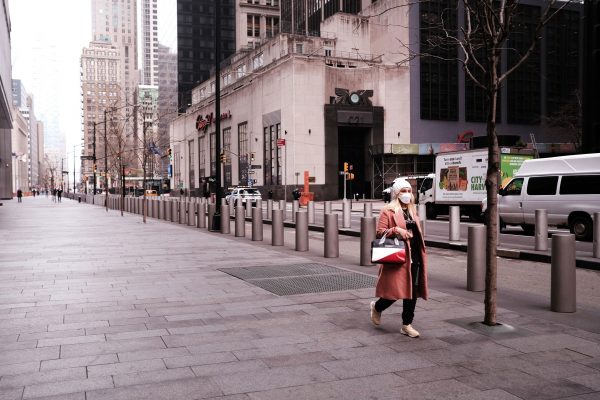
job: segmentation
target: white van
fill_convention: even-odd
[[[535,229],[535,209],[547,209],[548,225],[568,227],[578,240],[591,240],[593,233],[593,214],[600,211],[600,153],[578,155],[529,160],[524,161],[521,167],[510,182],[499,192],[498,207],[501,224],[520,225],[526,232],[533,233]]]

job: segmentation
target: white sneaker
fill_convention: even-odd
[[[377,303],[373,300],[370,304],[370,314],[372,323],[376,326],[379,326],[381,322],[381,312],[377,312],[375,309],[375,304]]]
[[[410,324],[408,325],[402,325],[402,327],[400,331],[400,333],[408,336],[412,338],[416,338],[420,336],[419,332],[415,329]]]

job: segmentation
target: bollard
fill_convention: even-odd
[[[595,258],[600,258],[600,212],[595,212],[593,218],[593,251],[592,256]]]
[[[460,241],[460,206],[450,206],[449,221],[449,241]]]
[[[229,208],[230,207],[226,204],[221,204],[221,210],[220,208],[221,213],[220,224],[220,232],[223,234],[229,234],[230,232],[230,218],[228,214]]]
[[[224,197],[222,198],[221,199],[221,205],[227,205],[226,199]]]
[[[376,217],[361,217],[360,244],[360,266],[368,266],[373,265],[371,261],[371,243],[376,237]]]
[[[232,200],[230,200],[229,203],[229,215],[235,216],[235,206],[236,206],[234,201]],[[238,204],[240,200],[241,202],[241,199],[238,199]]]
[[[350,228],[351,226],[351,211],[350,207],[351,203],[346,199],[345,198],[342,202],[343,208],[343,228]]]
[[[486,251],[486,227],[482,225],[474,225],[468,227],[467,265],[467,291],[481,291],[485,290]]]
[[[308,222],[308,214],[305,212],[296,211],[295,216],[295,228],[296,232],[295,245],[295,251],[309,251]]]
[[[283,214],[283,210],[273,210],[271,220],[272,218],[272,246],[284,246],[284,237]]]
[[[252,241],[263,241],[263,225],[262,218],[263,216],[262,211],[262,207],[257,207],[253,209],[252,222]]]
[[[165,220],[167,221],[171,221],[171,210],[172,212],[171,202],[167,200],[165,200],[165,206],[164,204],[165,210]]]
[[[308,218],[308,223],[310,224],[314,224],[315,222],[315,206],[314,201],[309,201],[307,206]]]
[[[270,219],[272,215],[273,207],[273,201],[274,200],[270,199],[267,202],[267,219]]]
[[[187,203],[184,201],[180,201],[179,204],[179,224],[185,224],[186,222],[186,207]]]
[[[372,203],[365,203],[364,206],[364,217],[371,217],[373,216],[372,207]]]
[[[188,226],[196,226],[196,209],[195,205],[197,205],[193,202],[191,201],[187,203],[187,208]]]
[[[282,217],[283,219],[283,221],[285,221],[287,217],[286,214],[287,214],[286,210],[287,206],[285,200],[280,200],[279,203],[279,209],[283,211]]]
[[[339,257],[339,243],[338,220],[338,214],[326,214],[324,220],[324,258],[334,258]]]
[[[548,234],[547,213],[547,209],[535,209],[535,251],[548,251]]]
[[[197,227],[200,228],[206,228],[206,204],[205,202],[201,202],[197,204],[196,203],[197,209]]]
[[[252,213],[252,207],[253,209],[252,201],[248,200],[246,202],[245,212],[245,216],[247,217],[251,217]]]
[[[293,200],[292,207],[292,222],[295,222],[296,215],[299,210],[299,201],[297,200]]]
[[[238,205],[235,209],[235,236],[238,237],[244,237],[245,235],[245,226],[244,207]]]
[[[423,237],[425,237],[426,231],[425,227],[427,219],[426,212],[426,206],[423,204],[419,204],[418,207],[418,218],[419,216],[421,226],[420,226]]]
[[[326,201],[324,207],[324,214],[331,214],[332,212],[332,205],[331,201]]]
[[[553,234],[552,239],[551,262],[551,311],[556,312],[576,312],[576,273],[575,238],[573,234]]]
[[[216,205],[213,203],[208,203],[208,209],[207,216],[208,214],[207,228],[208,230],[212,230],[214,214],[216,213]]]
[[[177,201],[172,201],[171,204],[172,211],[171,214],[171,222],[178,222],[179,218],[179,202]]]
[[[255,208],[259,209],[261,213],[261,222],[262,220],[262,209],[263,211],[262,203],[262,199],[257,199],[256,202]],[[252,219],[253,217],[254,213],[253,215],[252,213]]]

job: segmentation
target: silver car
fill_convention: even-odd
[[[237,199],[241,199],[243,204],[246,204],[249,200],[253,206],[258,199],[263,199],[258,189],[250,187],[238,187],[234,188],[228,196],[226,196],[226,200],[228,204],[232,202],[237,205]]]

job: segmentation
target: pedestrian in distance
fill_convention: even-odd
[[[21,189],[18,189],[17,192],[17,198],[19,203],[23,202],[22,201],[22,199],[23,193]]]
[[[62,189],[57,189],[57,199],[59,203],[61,202],[62,194]]]
[[[389,237],[396,237],[405,242],[406,252],[406,260],[404,264],[380,264],[375,296],[380,299],[371,302],[370,307],[371,322],[375,325],[380,325],[382,312],[398,300],[403,300],[402,324],[400,333],[413,338],[420,337],[419,333],[412,325],[417,299],[420,297],[426,300],[428,298],[427,267],[424,239],[420,227],[420,222],[417,216],[414,197],[410,183],[404,179],[398,179],[392,187],[390,203],[383,207],[379,215],[376,234],[380,239],[384,234]]]

